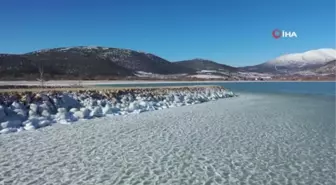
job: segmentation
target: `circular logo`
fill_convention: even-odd
[[[279,39],[282,35],[282,34],[281,30],[277,29],[275,29],[274,31],[273,29],[272,35],[275,39]]]

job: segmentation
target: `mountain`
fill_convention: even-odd
[[[222,64],[220,64],[210,60],[200,59],[194,59],[190,60],[187,60],[174,62],[178,65],[182,67],[185,67],[190,68],[197,71],[207,70],[208,71],[218,71],[229,72],[233,72],[237,71],[237,68],[230,66]]]
[[[43,66],[44,76],[48,78],[87,78],[91,79],[99,76],[112,77],[120,77],[132,76],[133,72],[130,70],[120,66],[106,59],[100,58],[93,55],[87,55],[87,56],[69,52],[64,53],[54,50],[42,52],[36,52],[20,55],[0,55],[0,78],[15,78],[34,79],[39,76],[39,66]]]
[[[331,61],[327,63],[321,67],[318,68],[314,70],[314,72],[322,74],[336,74],[336,60],[332,60],[334,61]]]
[[[291,75],[312,76],[328,74],[335,74],[336,49],[325,49],[313,50],[301,53],[283,55],[274,59],[258,65],[238,68],[203,59],[196,59],[173,62],[170,62],[158,56],[148,53],[125,49],[107,47],[91,46],[80,46],[76,47],[67,47],[47,49],[21,54],[0,54],[0,80],[36,80],[40,75],[41,68],[43,70],[44,78],[57,80],[64,79],[80,79],[84,80],[93,79],[177,79],[207,79],[212,78],[228,80],[237,80],[252,76],[259,76],[267,77],[274,76]]]
[[[127,69],[134,72],[140,71],[153,73],[164,74],[171,74],[188,73],[194,71],[188,68],[178,67],[177,65],[157,56],[149,53],[142,52],[126,49],[113,48],[94,46],[80,46],[78,47],[60,48],[56,48],[48,50],[42,50],[37,52],[29,53],[32,54],[39,55],[42,53],[59,53],[59,55],[63,55],[65,57],[69,55],[75,55],[84,57],[88,58],[92,58],[109,61],[117,65]]]
[[[336,60],[336,49],[319,49],[317,50],[311,50],[306,52],[283,55],[274,59],[258,65],[239,68],[239,70],[243,71],[256,72],[281,73],[291,73],[301,71],[314,70],[326,64],[331,61]]]
[[[41,50],[19,55],[4,54],[0,55],[0,79],[12,78],[35,79],[39,74],[39,66],[43,65],[44,73],[46,77],[55,78],[70,78],[93,79],[98,77],[105,78],[126,77],[133,76],[139,71],[160,74],[169,74],[194,73],[193,69],[182,67],[168,61],[152,54],[125,49],[101,47],[80,46],[78,47],[68,47],[48,49]]]

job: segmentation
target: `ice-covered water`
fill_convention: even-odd
[[[291,184],[335,184],[335,97],[319,97],[247,94],[241,94],[238,98],[226,99],[190,106],[167,109],[139,114],[91,120],[70,127],[63,125],[56,125],[38,130],[9,134],[0,136],[0,184],[129,184],[174,184],[178,185],[187,184]]]

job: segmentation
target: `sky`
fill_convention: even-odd
[[[14,53],[18,54],[47,48],[77,46],[99,46],[125,48],[152,53],[171,61],[176,61],[197,58],[209,59],[217,62],[235,66],[244,66],[262,63],[284,54],[299,52],[322,48],[335,48],[335,0],[218,0],[102,0],[98,1],[86,0],[36,0],[32,1],[22,0],[5,0],[1,2],[0,21],[0,53]],[[297,34],[298,38],[286,38],[274,39],[271,32],[275,29],[290,31]]]

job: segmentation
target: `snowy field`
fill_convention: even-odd
[[[59,124],[52,127],[46,127],[38,130],[22,132],[4,135],[0,135],[0,184],[18,184],[22,185],[57,184],[163,184],[171,185],[196,184],[202,185],[219,184],[303,184],[335,184],[335,118],[333,114],[335,110],[334,102],[294,96],[244,94],[239,97],[219,100],[195,105],[122,116],[106,117],[94,120],[85,120],[69,126]]]

